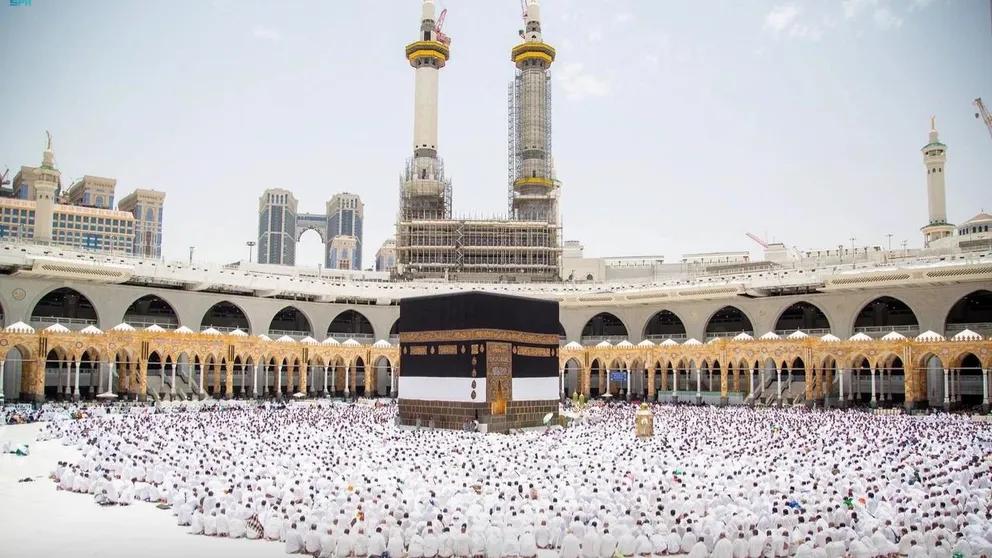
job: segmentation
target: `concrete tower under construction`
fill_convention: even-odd
[[[414,113],[414,153],[401,177],[399,212],[397,222],[395,276],[404,278],[445,277],[453,279],[517,282],[558,280],[560,276],[561,243],[558,210],[558,184],[555,180],[551,155],[550,86],[549,68],[555,57],[555,50],[541,40],[539,0],[526,0],[522,41],[510,54],[518,72],[511,87],[509,121],[510,191],[509,216],[497,219],[464,219],[451,216],[451,182],[445,177],[443,165],[437,154],[438,72],[449,60],[449,39],[440,31],[445,13],[436,16],[434,0],[423,0],[418,40],[406,46],[406,56],[416,73]]]
[[[406,56],[415,73],[413,156],[407,162],[404,174],[401,178],[400,220],[425,219],[446,219],[451,217],[451,184],[444,174],[443,162],[438,156],[438,88],[439,72],[445,65],[449,56],[448,40],[437,25],[434,0],[423,0],[419,38],[405,47]]]
[[[549,69],[555,58],[555,49],[542,40],[539,0],[526,0],[524,18],[525,27],[521,32],[523,42],[512,49],[511,58],[518,70],[509,87],[508,117],[509,141],[509,212],[514,219],[558,223],[558,184],[554,176],[553,160],[551,154],[551,82]]]

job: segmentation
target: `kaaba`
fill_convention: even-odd
[[[504,433],[511,429],[540,426],[548,412],[557,416],[560,390],[558,373],[559,329],[558,302],[472,291],[460,293],[400,299],[400,339],[399,418],[401,424],[460,429],[474,420],[486,431]]]

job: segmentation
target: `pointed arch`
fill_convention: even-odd
[[[709,318],[706,323],[705,334],[707,338],[724,337],[731,337],[742,332],[753,335],[754,333],[752,322],[745,312],[732,305],[727,305],[715,311]]]
[[[629,338],[628,329],[622,320],[612,313],[606,312],[601,312],[588,319],[582,329],[581,338],[583,342],[590,342],[599,341],[607,339],[620,340]]]
[[[278,336],[287,335],[293,337],[299,337],[312,336],[313,332],[310,321],[306,314],[298,308],[292,305],[287,305],[278,311],[270,321],[268,329],[269,335],[274,338]]]
[[[675,313],[667,309],[663,309],[652,315],[647,321],[643,329],[643,338],[652,340],[675,339],[679,340],[686,338],[686,329],[683,320]]]
[[[164,299],[155,294],[147,294],[136,299],[129,305],[124,314],[123,321],[136,328],[142,328],[154,325],[167,329],[176,329],[179,324],[178,316],[171,304]]]
[[[363,339],[368,340],[374,338],[374,330],[370,321],[365,315],[353,309],[349,309],[341,312],[333,319],[329,325],[326,333],[327,337],[335,338],[341,341],[351,338],[358,340]]]
[[[222,331],[232,331],[235,329],[239,329],[249,334],[253,333],[250,329],[250,325],[246,314],[242,308],[226,299],[213,305],[206,311],[201,319],[200,326],[201,330],[210,327]]]
[[[68,287],[62,287],[51,290],[41,297],[33,307],[30,318],[32,322],[46,324],[60,323],[69,327],[74,325],[78,328],[99,324],[99,317],[95,307],[89,298],[78,291]]]

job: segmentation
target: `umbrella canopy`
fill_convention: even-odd
[[[118,396],[114,393],[108,391],[108,392],[101,393],[96,396],[97,398],[102,399],[116,399]]]

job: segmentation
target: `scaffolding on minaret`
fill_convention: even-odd
[[[541,105],[533,104],[528,107],[522,101],[522,73],[518,70],[513,80],[509,83],[507,88],[508,122],[507,132],[508,174],[507,196],[508,214],[512,220],[526,218],[513,209],[515,193],[514,182],[523,177],[523,157],[524,143],[522,138],[523,130],[523,122],[536,120],[541,117]],[[552,150],[552,108],[551,77],[548,71],[545,76],[544,106],[543,104],[545,160],[544,161],[543,176],[557,182],[553,163]],[[557,215],[548,215],[548,221],[557,222]],[[557,201],[553,200],[552,204],[557,210]]]

